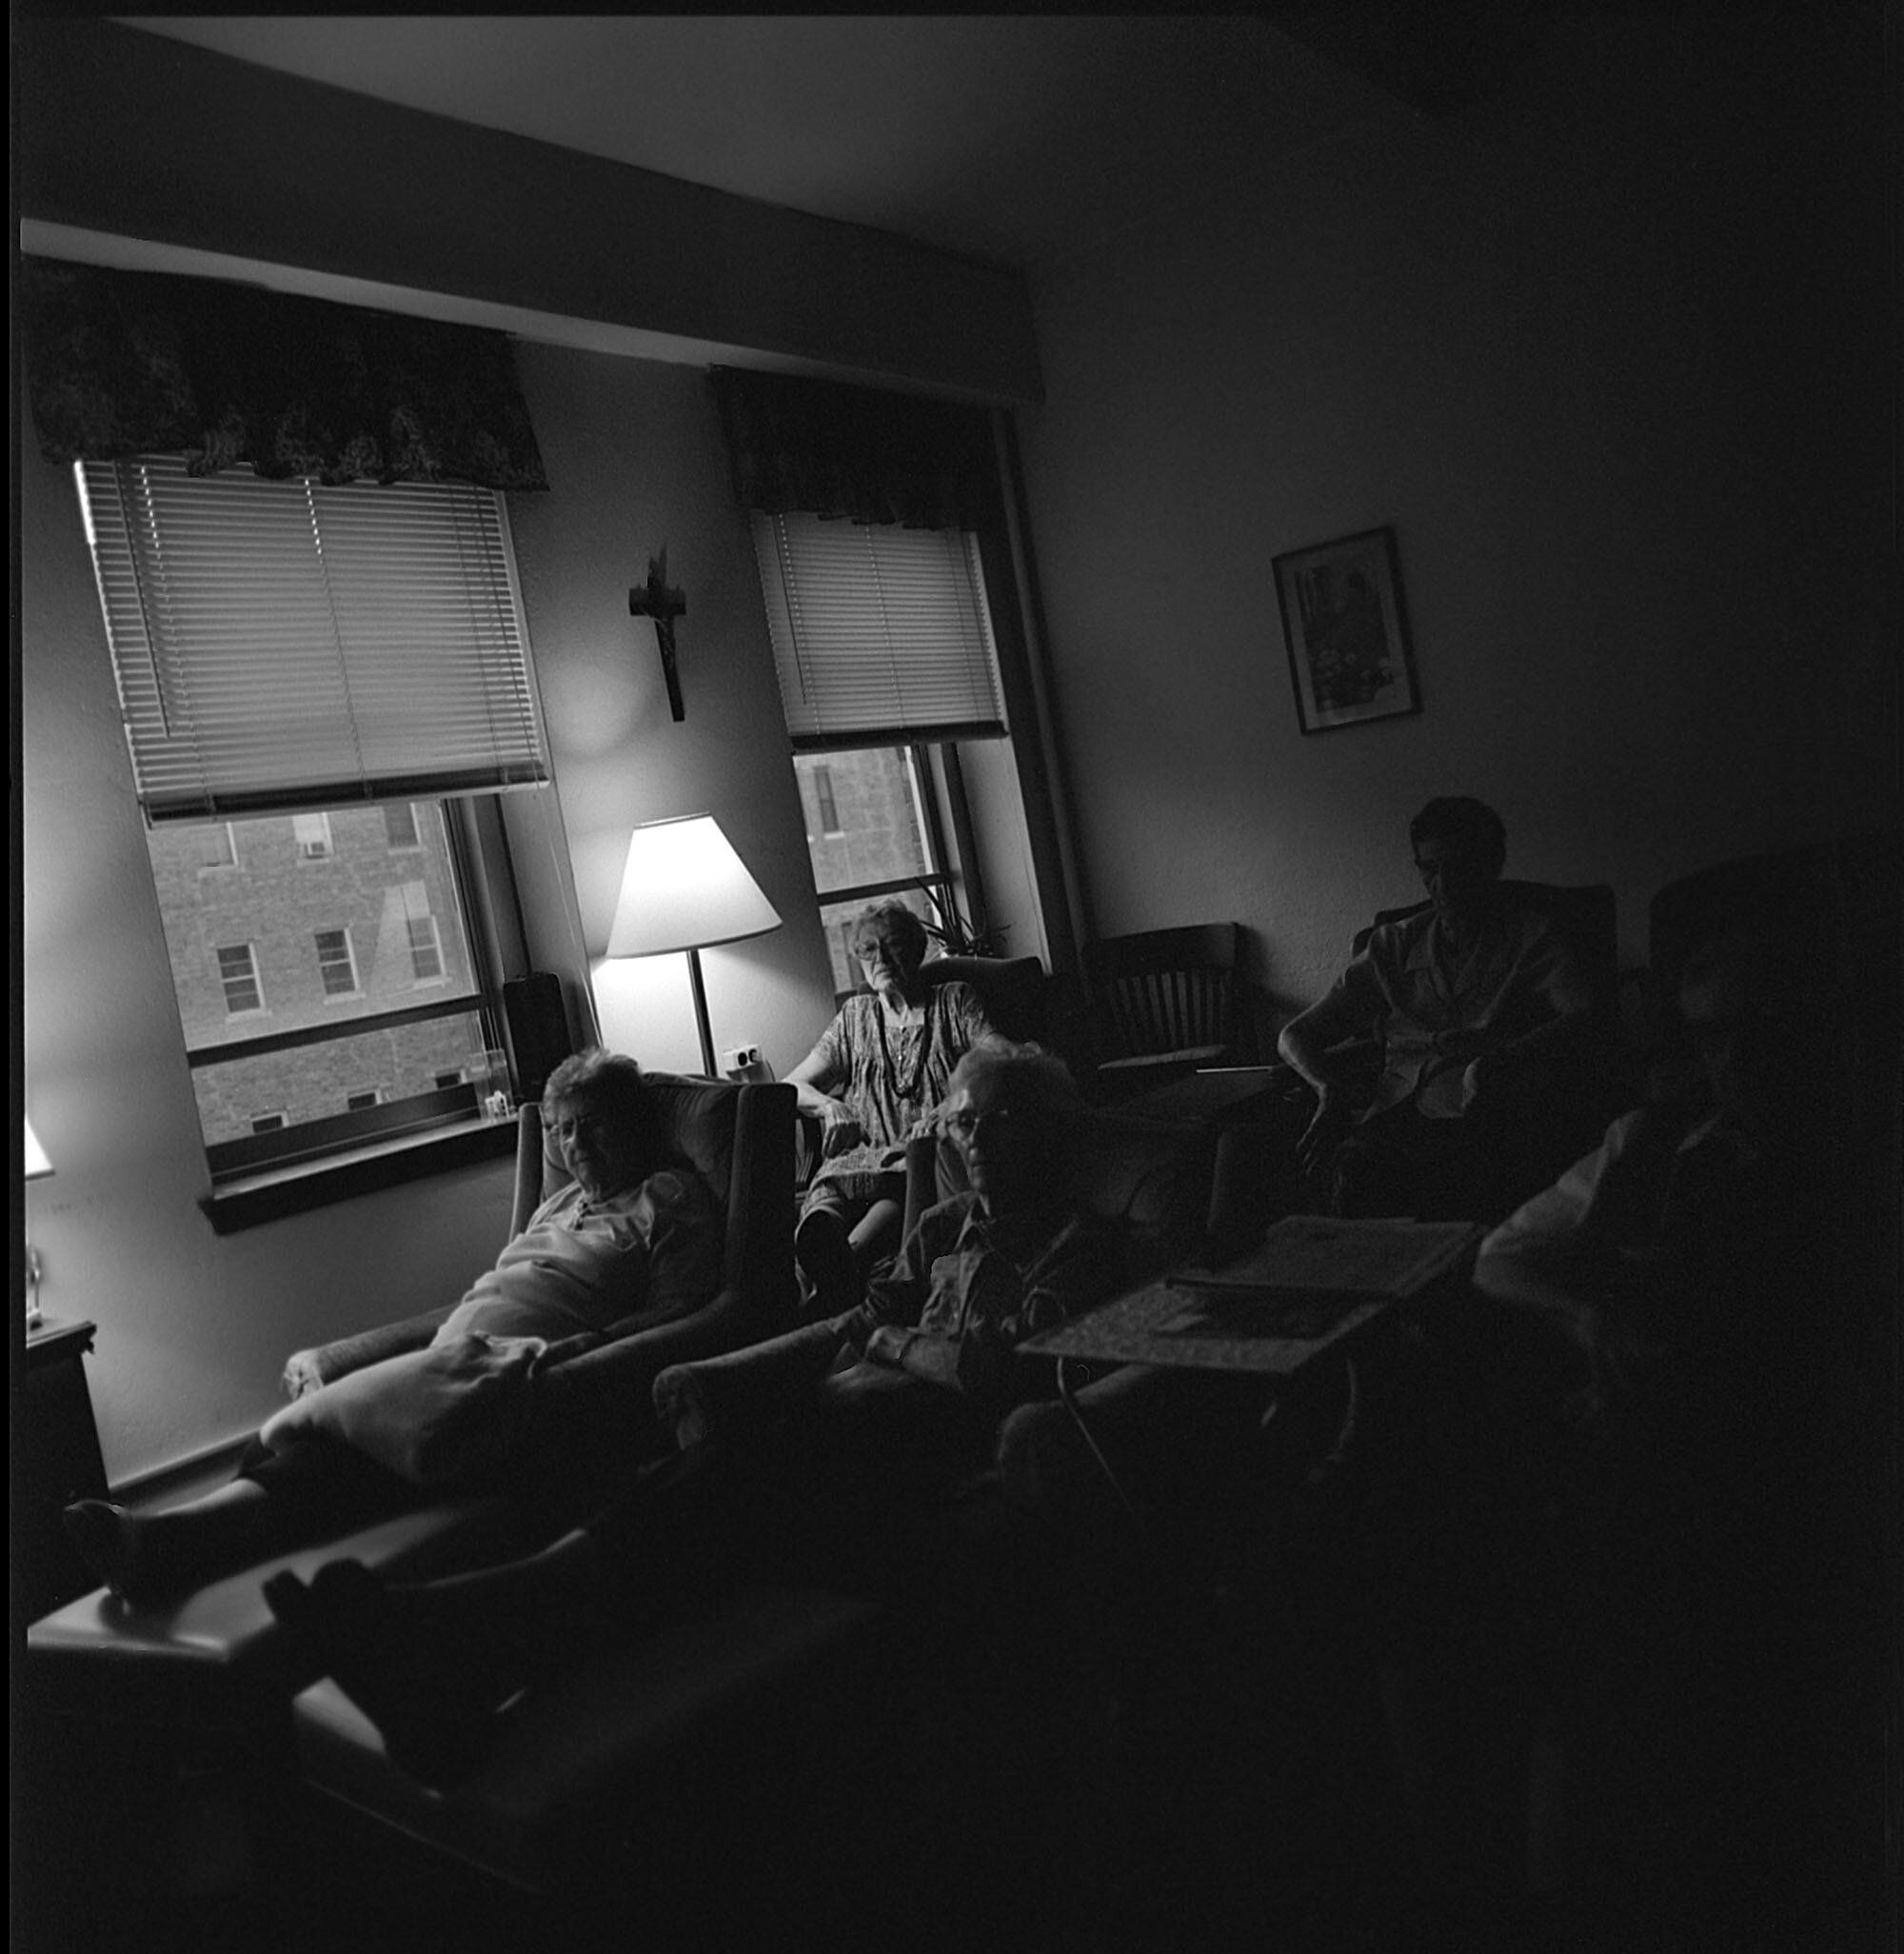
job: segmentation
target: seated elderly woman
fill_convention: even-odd
[[[932,987],[919,982],[928,939],[918,915],[896,900],[869,907],[856,921],[852,947],[863,969],[868,989],[848,999],[813,1049],[789,1074],[803,1107],[823,1121],[823,1162],[807,1192],[796,1231],[796,1256],[813,1289],[813,1314],[832,1314],[857,1304],[867,1269],[897,1246],[904,1195],[904,1145],[938,1107],[957,1063],[991,1030],[977,992],[961,981]]]
[[[541,1206],[439,1327],[429,1348],[367,1366],[302,1397],[268,1421],[242,1457],[236,1479],[189,1503],[155,1513],[133,1513],[106,1501],[84,1500],[66,1508],[68,1533],[90,1569],[118,1594],[134,1601],[163,1597],[341,1526],[362,1523],[415,1502],[417,1485],[390,1464],[390,1448],[373,1437],[393,1430],[425,1398],[418,1386],[421,1369],[506,1379],[532,1388],[534,1370],[552,1346],[579,1338],[625,1334],[690,1313],[715,1294],[724,1253],[724,1220],[711,1192],[686,1163],[669,1159],[655,1103],[634,1059],[595,1049],[564,1060],[546,1082],[542,1111],[571,1180]]]
[[[426,1780],[450,1774],[481,1745],[493,1708],[531,1678],[626,1631],[663,1598],[731,1575],[850,1581],[893,1589],[943,1577],[942,1502],[989,1461],[1000,1423],[1020,1393],[1013,1345],[1117,1289],[1129,1268],[1121,1231],[1082,1211],[1052,1163],[1063,1160],[1082,1104],[1061,1063],[1034,1049],[989,1045],[966,1056],[954,1072],[941,1121],[964,1161],[971,1190],[930,1209],[857,1308],[739,1353],[663,1371],[654,1395],[684,1446],[611,1510],[531,1558],[436,1583],[391,1586],[356,1562],[329,1563],[307,1587],[288,1573],[267,1584],[272,1609],[383,1731],[394,1762]],[[713,1384],[727,1384],[728,1416],[715,1436]],[[563,1633],[550,1634],[550,1603],[568,1605]]]

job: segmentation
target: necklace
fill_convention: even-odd
[[[884,1006],[879,1009],[879,1029],[888,1074],[902,1103],[915,1107],[921,1102],[931,1046],[929,1011],[926,1007],[908,1005],[896,1022],[888,1027]],[[907,1068],[912,1073],[909,1084],[901,1074]]]

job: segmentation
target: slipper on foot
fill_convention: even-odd
[[[446,1686],[444,1672],[403,1632],[381,1577],[356,1561],[338,1561],[323,1565],[307,1585],[288,1570],[266,1582],[263,1593],[273,1613],[318,1672],[328,1675],[378,1729],[390,1761],[405,1774],[432,1788],[448,1787],[479,1763],[494,1735],[493,1705]]]
[[[138,1520],[123,1507],[107,1500],[86,1499],[69,1504],[62,1510],[62,1523],[69,1542],[91,1574],[122,1600],[136,1605],[163,1600],[169,1591],[162,1571],[142,1549]]]

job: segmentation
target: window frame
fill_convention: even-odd
[[[420,915],[406,916],[407,947],[411,968],[411,988],[418,989],[436,987],[448,982],[447,967],[443,955],[441,932],[435,914],[426,910]],[[434,974],[426,974],[418,967],[417,928],[420,924],[427,925],[429,932],[429,952],[436,966]]]
[[[228,1017],[263,1017],[268,1015],[255,943],[248,939],[241,944],[213,946],[213,952],[217,962],[219,982],[224,995]],[[245,958],[245,969],[251,994],[256,1001],[249,1006],[236,1007],[232,1004],[234,970],[225,963],[228,955],[241,951]]]
[[[287,777],[286,792],[237,796],[196,812],[149,794],[136,763],[134,795],[144,824],[155,829],[179,820],[224,824],[227,860],[200,866],[201,875],[228,870],[241,857],[232,823],[254,816],[322,823],[322,832],[295,839],[286,880],[337,866],[337,843],[328,815],[334,808],[378,804],[441,808],[461,927],[466,940],[471,988],[348,1018],[268,1030],[271,1009],[256,938],[213,948],[244,949],[251,1006],[232,1012],[222,960],[212,973],[227,1003],[226,1017],[255,1021],[255,1033],[192,1047],[186,1033],[183,992],[178,995],[180,1042],[189,1071],[304,1047],[335,1045],[368,1032],[451,1016],[469,1017],[478,1050],[514,1050],[502,1000],[505,978],[529,968],[526,925],[507,842],[512,824],[500,803],[511,790],[553,794],[544,724],[506,500],[499,491],[486,491],[498,546],[483,556],[483,576],[504,575],[536,766],[455,781],[433,776],[337,788],[324,799]],[[485,1120],[476,1087],[461,1085],[285,1125],[275,1104],[245,1120],[269,1119],[266,1130],[208,1143],[193,1107],[211,1186],[197,1203],[219,1234],[506,1153],[514,1145],[512,1125]],[[128,609],[123,578],[109,601],[99,560],[88,464],[74,464],[81,525],[94,560],[107,634],[126,706],[118,617],[134,631],[147,600]],[[437,974],[416,984],[411,948],[412,988],[433,989],[451,979],[438,914],[428,916]],[[358,945],[344,927],[357,1000],[365,997]],[[392,853],[429,847],[413,810],[413,842],[387,842]],[[167,900],[156,862],[149,862],[162,905]],[[347,994],[322,989],[321,1003],[343,1002]],[[177,457],[137,457],[174,467]],[[391,559],[401,561],[401,523]]]
[[[795,765],[827,755],[899,750],[907,754],[929,867],[922,871],[823,888],[817,843],[851,832],[827,824],[821,766],[813,768],[816,834],[807,837],[830,967],[834,949],[824,910],[917,891],[926,897],[934,939],[943,946],[947,927],[987,916],[973,820],[958,749],[962,739],[1011,741],[1007,688],[982,535],[974,529],[894,530],[890,525],[838,522],[809,513],[753,509],[749,519],[788,743]],[[916,546],[930,538],[937,562],[917,554]],[[839,1003],[858,987],[850,969]],[[890,681],[872,677],[874,667],[891,672]]]
[[[494,863],[484,860],[472,812],[462,800],[443,803],[452,878],[469,946],[474,990],[383,1010],[340,1024],[310,1024],[185,1050],[190,1070],[319,1045],[335,1045],[353,1036],[448,1017],[476,1016],[486,1048],[506,1047],[500,977],[484,952],[485,924],[483,885]],[[466,1082],[457,1088],[434,1090],[226,1141],[203,1143],[214,1186],[209,1201],[229,1197],[221,1191],[258,1174],[291,1167],[312,1174],[354,1145],[429,1135],[482,1114],[476,1087]],[[447,983],[447,966],[442,965],[440,926],[432,912],[429,921],[443,974],[414,983],[412,988],[430,988]]]
[[[831,748],[839,753],[896,749],[905,751],[911,766],[928,865],[924,871],[823,888],[816,869],[815,892],[821,911],[850,903],[862,908],[883,898],[913,892],[924,894],[938,920],[927,924],[929,932],[941,929],[947,914],[984,915],[985,903],[965,788],[955,741],[883,739],[859,747]],[[863,987],[854,982],[834,993],[837,1006]]]
[[[313,931],[320,979],[324,988],[324,1000],[327,1004],[336,999],[348,1000],[364,996],[355,947],[349,927],[346,926]],[[325,952],[325,939],[334,937],[342,944],[343,967],[348,978],[347,986],[341,989],[332,987],[327,969],[335,967],[335,958],[327,967]]]
[[[293,837],[297,859],[300,866],[331,861],[335,859],[335,844],[327,809],[292,811]],[[317,823],[321,830],[317,835],[308,837],[299,829]]]

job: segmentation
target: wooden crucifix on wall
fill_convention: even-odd
[[[678,723],[685,718],[676,661],[675,621],[686,611],[684,592],[666,585],[666,551],[664,543],[658,558],[650,557],[645,586],[630,588],[628,600],[630,615],[652,618],[672,717]]]

